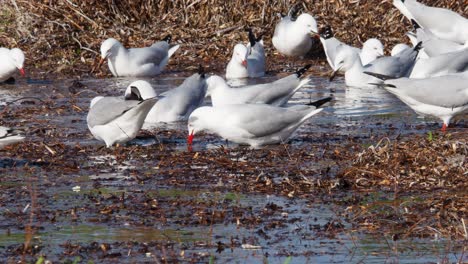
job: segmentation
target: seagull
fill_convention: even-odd
[[[302,87],[310,82],[310,78],[301,79],[301,77],[312,65],[307,65],[296,72],[296,73],[270,83],[253,85],[236,88],[231,88],[221,76],[210,76],[207,80],[207,91],[206,95],[211,97],[212,106],[217,106],[229,104],[240,104],[251,103],[270,104],[276,106],[284,106],[293,95]]]
[[[468,49],[463,50],[439,55],[434,57],[430,57],[426,59],[419,59],[417,60],[409,77],[412,78],[424,78],[441,76],[445,75],[458,73],[468,71]]]
[[[168,46],[172,36],[167,36],[161,41],[154,43],[152,46],[140,48],[133,48],[127,49],[117,40],[113,38],[109,38],[102,43],[101,48],[101,60],[98,67],[107,59],[110,70],[115,77],[152,77],[161,73],[167,64],[169,59],[179,47],[179,44],[172,47]]]
[[[9,80],[18,69],[22,76],[25,76],[25,72],[23,66],[25,58],[24,54],[21,49],[17,48],[10,49],[4,48],[0,48],[0,83]]]
[[[406,50],[393,57],[382,57],[375,60],[370,64],[363,66],[361,61],[356,51],[351,48],[344,46],[339,46],[337,56],[335,59],[335,64],[337,68],[329,79],[332,80],[338,71],[343,70],[345,71],[345,81],[346,85],[356,87],[367,87],[372,86],[377,83],[381,83],[382,81],[371,76],[364,74],[363,71],[373,72],[398,78],[403,77],[408,77],[414,65],[416,58],[421,47],[421,42],[417,46],[412,49]]]
[[[200,67],[199,72],[189,77],[179,86],[165,93],[163,98],[162,98],[154,105],[146,116],[145,123],[151,124],[158,123],[169,123],[187,120],[190,114],[203,103],[207,87],[205,75],[203,68]],[[125,95],[128,96],[132,91],[137,90],[139,91],[143,99],[148,99],[155,96],[154,90],[148,82],[144,81],[136,81],[139,82],[145,82],[146,84],[137,83],[135,82],[129,85],[126,90]]]
[[[0,126],[0,148],[2,148],[6,146],[7,145],[19,142],[24,140],[23,131],[2,126]]]
[[[361,59],[362,64],[366,65],[379,57],[384,55],[383,44],[378,39],[372,38],[367,40],[363,45],[363,49],[356,48],[346,44],[340,41],[334,37],[334,33],[329,25],[326,25],[322,30],[320,34],[320,40],[324,49],[328,62],[330,66],[333,70],[336,70],[334,63],[336,57],[338,45],[347,46],[354,49],[358,52]]]
[[[311,38],[311,34],[316,35],[318,32],[316,20],[309,13],[303,13],[295,19],[298,10],[295,5],[289,12],[287,16],[281,18],[280,22],[276,25],[272,41],[275,48],[283,55],[294,57],[302,57],[306,55],[311,48],[314,40]]]
[[[190,115],[188,123],[188,129],[189,133],[188,140],[189,150],[195,135],[203,131],[216,134],[227,140],[240,144],[245,144],[256,148],[264,145],[281,143],[286,141],[300,125],[316,114],[322,111],[323,108],[310,107],[304,110],[295,110],[263,104],[231,104],[233,105],[210,106],[205,106],[198,108]]]
[[[245,78],[249,77],[247,60],[248,54],[249,52],[247,48],[244,44],[240,43],[234,46],[233,53],[231,59],[228,64],[226,68],[226,78],[229,79],[238,79]]]
[[[250,28],[248,29],[249,43],[247,46],[248,53],[247,62],[247,66],[248,76],[252,78],[261,77],[265,76],[265,57],[264,44],[262,39],[262,35],[256,37]]]
[[[104,142],[108,148],[117,143],[124,143],[135,138],[138,132],[141,128],[148,113],[156,102],[157,98],[152,98],[145,100],[141,99],[141,95],[137,89],[132,89],[132,92],[123,99],[118,97],[106,97],[100,96],[93,98],[90,104],[90,109],[87,116],[87,123],[89,129],[95,138]]]
[[[407,78],[391,79],[392,77],[377,74],[370,72],[365,73],[384,80],[384,82],[378,85],[396,96],[416,112],[425,115],[435,116],[443,121],[442,131],[445,132],[451,119],[455,116],[468,110],[468,74],[464,73],[451,75],[421,79],[411,79]]]
[[[384,47],[380,40],[379,40],[375,38],[371,38],[364,42],[363,47],[360,51],[360,55],[361,61],[363,65],[367,65],[372,62],[379,57],[383,56],[384,54]]]
[[[468,20],[459,14],[450,10],[443,8],[439,8],[427,6],[414,0],[393,0],[393,5],[406,17],[410,20],[416,21],[422,28],[431,32],[440,39],[449,40],[463,45],[468,42]]]

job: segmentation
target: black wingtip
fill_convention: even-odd
[[[247,28],[246,31],[248,32],[248,36],[251,48],[252,46],[253,48],[256,43],[256,38],[251,28]]]
[[[414,30],[416,30],[422,27],[413,19],[411,19],[411,22],[413,26]]]
[[[312,102],[308,103],[305,105],[312,106],[316,106],[314,107],[318,108],[324,104],[331,101],[334,98],[332,97],[328,97]]]
[[[422,46],[423,42],[421,40],[420,43],[419,41],[413,49],[415,51],[419,52],[422,48]]]
[[[168,43],[169,45],[172,39],[172,36],[170,35],[168,35],[161,40],[164,41]]]
[[[297,3],[291,7],[288,13],[288,15],[292,21],[295,21],[297,17],[298,12],[300,11],[301,7],[300,3]]]
[[[198,74],[199,74],[201,78],[205,78],[205,70],[204,68],[200,63],[198,69]]]
[[[330,25],[327,25],[321,30],[320,35],[322,38],[327,39],[334,37],[334,34],[332,29]]]
[[[384,81],[387,80],[396,79],[396,77],[386,75],[382,74],[375,73],[371,72],[364,71],[363,73],[367,74],[368,75],[372,76]]]
[[[143,101],[143,99],[138,88],[136,86],[132,86],[130,87],[131,91],[130,94],[129,94],[125,96],[125,100],[134,100]]]
[[[301,67],[298,71],[297,69],[296,73],[297,77],[301,77],[312,65],[313,64],[309,64],[305,65],[302,69]]]

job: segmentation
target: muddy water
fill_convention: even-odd
[[[195,186],[160,184],[157,177],[158,165],[143,167],[133,160],[118,161],[110,149],[106,155],[89,155],[86,160],[80,161],[80,171],[75,173],[48,172],[40,165],[27,160],[9,159],[0,152],[3,180],[0,185],[2,191],[0,223],[0,256],[11,261],[17,259],[18,251],[25,239],[25,226],[30,223],[31,198],[27,191],[32,181],[39,193],[37,219],[33,221],[35,232],[32,240],[37,249],[31,260],[43,255],[52,260],[100,259],[98,262],[115,263],[115,259],[128,262],[151,262],[161,258],[178,260],[223,263],[385,263],[421,263],[459,260],[462,251],[461,245],[435,236],[431,238],[405,239],[395,241],[387,234],[366,233],[353,231],[353,222],[343,220],[347,208],[317,199],[290,198],[271,194],[250,194],[229,190],[229,182],[201,183]],[[321,113],[302,126],[290,142],[290,147],[297,148],[312,144],[331,144],[345,137],[362,140],[363,144],[371,144],[381,137],[394,137],[408,133],[425,133],[439,128],[438,120],[420,118],[395,97],[378,88],[364,89],[345,87],[342,78],[332,84],[323,78],[316,77],[310,86],[304,88],[292,98],[291,105],[297,105],[332,95],[334,99]],[[77,111],[70,111],[33,114],[33,119],[8,120],[10,126],[15,121],[29,132],[29,140],[33,143],[41,142],[44,134],[30,132],[34,128],[46,127],[65,137],[63,143],[70,147],[78,145],[94,147],[102,144],[93,139],[87,130],[85,118],[90,99],[97,95],[121,95],[132,79],[85,79],[80,81],[81,85],[72,85],[73,80],[46,81],[21,80],[14,86],[0,85],[0,101],[4,102],[28,96],[47,101],[53,100],[56,105],[69,105],[71,96]],[[172,151],[186,151],[185,137],[159,137],[143,136],[129,143],[136,146],[168,145]],[[160,94],[182,82],[183,77],[176,74],[171,74],[149,80]],[[216,149],[227,143],[213,135],[195,141],[194,151],[202,152]],[[186,123],[163,125],[160,129],[176,131],[176,135],[185,135]],[[135,180],[134,170],[146,175],[156,176],[142,184]],[[209,173],[212,168],[192,165],[192,169],[202,174]],[[267,77],[249,81],[256,84],[271,81],[278,77]],[[22,169],[26,162],[36,170],[34,176]],[[138,212],[138,202],[150,207],[149,213]],[[232,151],[245,148],[229,142],[228,148]],[[273,175],[273,181],[285,179],[280,175]],[[329,166],[326,164],[310,164],[311,167]],[[18,104],[17,110],[32,104]],[[37,161],[46,161],[47,157],[37,157]],[[40,107],[40,102],[31,107]],[[268,146],[273,149],[283,146]]]

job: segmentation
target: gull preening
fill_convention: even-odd
[[[228,64],[226,68],[226,78],[229,79],[236,79],[245,78],[249,77],[248,70],[247,71],[248,63],[247,65],[248,50],[247,48],[244,44],[240,43],[234,46],[233,53],[231,59]]]
[[[104,141],[107,147],[110,147],[116,143],[124,143],[134,139],[141,128],[148,113],[156,102],[157,98],[153,98],[142,100],[141,95],[137,89],[132,89],[132,92],[123,98],[117,97],[107,97],[99,96],[92,99],[87,117],[87,124],[90,131],[97,140]]]
[[[452,41],[461,44],[467,44],[468,40],[468,20],[459,14],[450,10],[443,8],[439,8],[427,6],[414,0],[393,0],[393,5],[406,17],[410,20],[416,21],[424,30],[428,30],[438,38]]]
[[[21,49],[17,48],[9,49],[0,47],[0,82],[6,81],[12,77],[17,70],[23,76],[25,75],[24,66],[24,62],[25,58],[24,54]]]
[[[310,118],[324,109],[321,108],[309,107],[305,109],[300,109],[296,110],[263,104],[230,104],[232,105],[210,106],[204,106],[197,109],[190,116],[188,122],[188,132],[189,130],[188,143],[190,147],[195,135],[203,131],[216,134],[225,139],[240,144],[250,145],[255,148],[265,145],[282,143],[286,141],[297,129],[302,124]]]
[[[298,10],[295,5],[289,12],[287,16],[282,17],[280,21],[276,26],[272,40],[273,46],[283,55],[294,57],[304,57],[310,50],[314,41],[310,34],[314,35],[318,34],[317,23],[313,16],[307,13],[303,13],[296,18]]]
[[[155,43],[148,47],[127,49],[117,40],[113,38],[110,38],[104,41],[101,45],[101,59],[99,66],[107,59],[109,68],[114,77],[152,77],[161,73],[167,64],[169,59],[179,47],[179,45],[177,45],[170,47],[171,36],[167,36],[161,41]]]
[[[0,148],[2,148],[6,146],[7,145],[23,141],[24,139],[23,131],[2,126],[0,126]]]
[[[183,83],[179,86],[164,93],[163,97],[153,106],[146,116],[145,123],[149,124],[162,123],[169,123],[187,120],[190,114],[203,103],[207,87],[206,80],[203,68],[200,68],[199,72],[185,79]],[[142,99],[148,99],[157,95],[150,84],[145,81],[137,81],[137,84],[133,83],[127,87],[125,94],[127,96],[133,91],[137,90],[140,92]],[[147,83],[141,86],[141,82]]]
[[[275,105],[276,106],[284,106],[293,95],[302,87],[310,82],[310,78],[305,78],[301,79],[301,77],[312,65],[307,65],[293,74],[270,83],[260,84],[233,88],[228,85],[224,79],[219,76],[210,76],[207,80],[207,91],[206,96],[211,96],[211,101],[213,106],[232,104],[258,103]]]
[[[468,74],[464,73],[451,75],[421,79],[411,79],[407,78],[389,79],[390,77],[377,74],[370,72],[365,72],[385,81],[379,85],[396,96],[416,112],[425,115],[435,116],[443,121],[442,131],[445,131],[453,117],[468,110]]]

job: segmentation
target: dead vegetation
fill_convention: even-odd
[[[264,33],[269,61],[269,69],[275,71],[284,67],[284,63],[280,66],[275,62],[279,59],[284,62],[284,58],[277,55],[271,45],[271,37],[280,12],[285,14],[292,4],[301,3],[303,9],[316,17],[319,26],[332,25],[339,39],[358,46],[369,37],[381,38],[388,50],[397,42],[408,42],[404,34],[412,27],[392,5],[391,0],[379,1],[345,1],[341,0],[319,1],[288,1],[271,0],[265,1],[252,0],[240,1],[199,0],[189,1],[182,0],[142,1],[100,1],[40,0],[36,1],[22,0],[5,0],[0,15],[4,29],[0,29],[0,45],[9,47],[18,46],[27,52],[27,68],[37,70],[40,77],[42,73],[57,73],[78,76],[88,73],[94,64],[101,42],[108,37],[114,37],[120,40],[127,46],[146,46],[162,38],[168,34],[172,34],[174,40],[184,46],[170,64],[170,69],[180,71],[195,70],[199,62],[214,70],[222,69],[228,56],[231,48],[236,42],[248,40],[243,28],[249,26],[259,33]],[[468,11],[465,0],[452,1],[448,0],[430,1],[421,1],[432,6],[446,7],[466,16]]]

